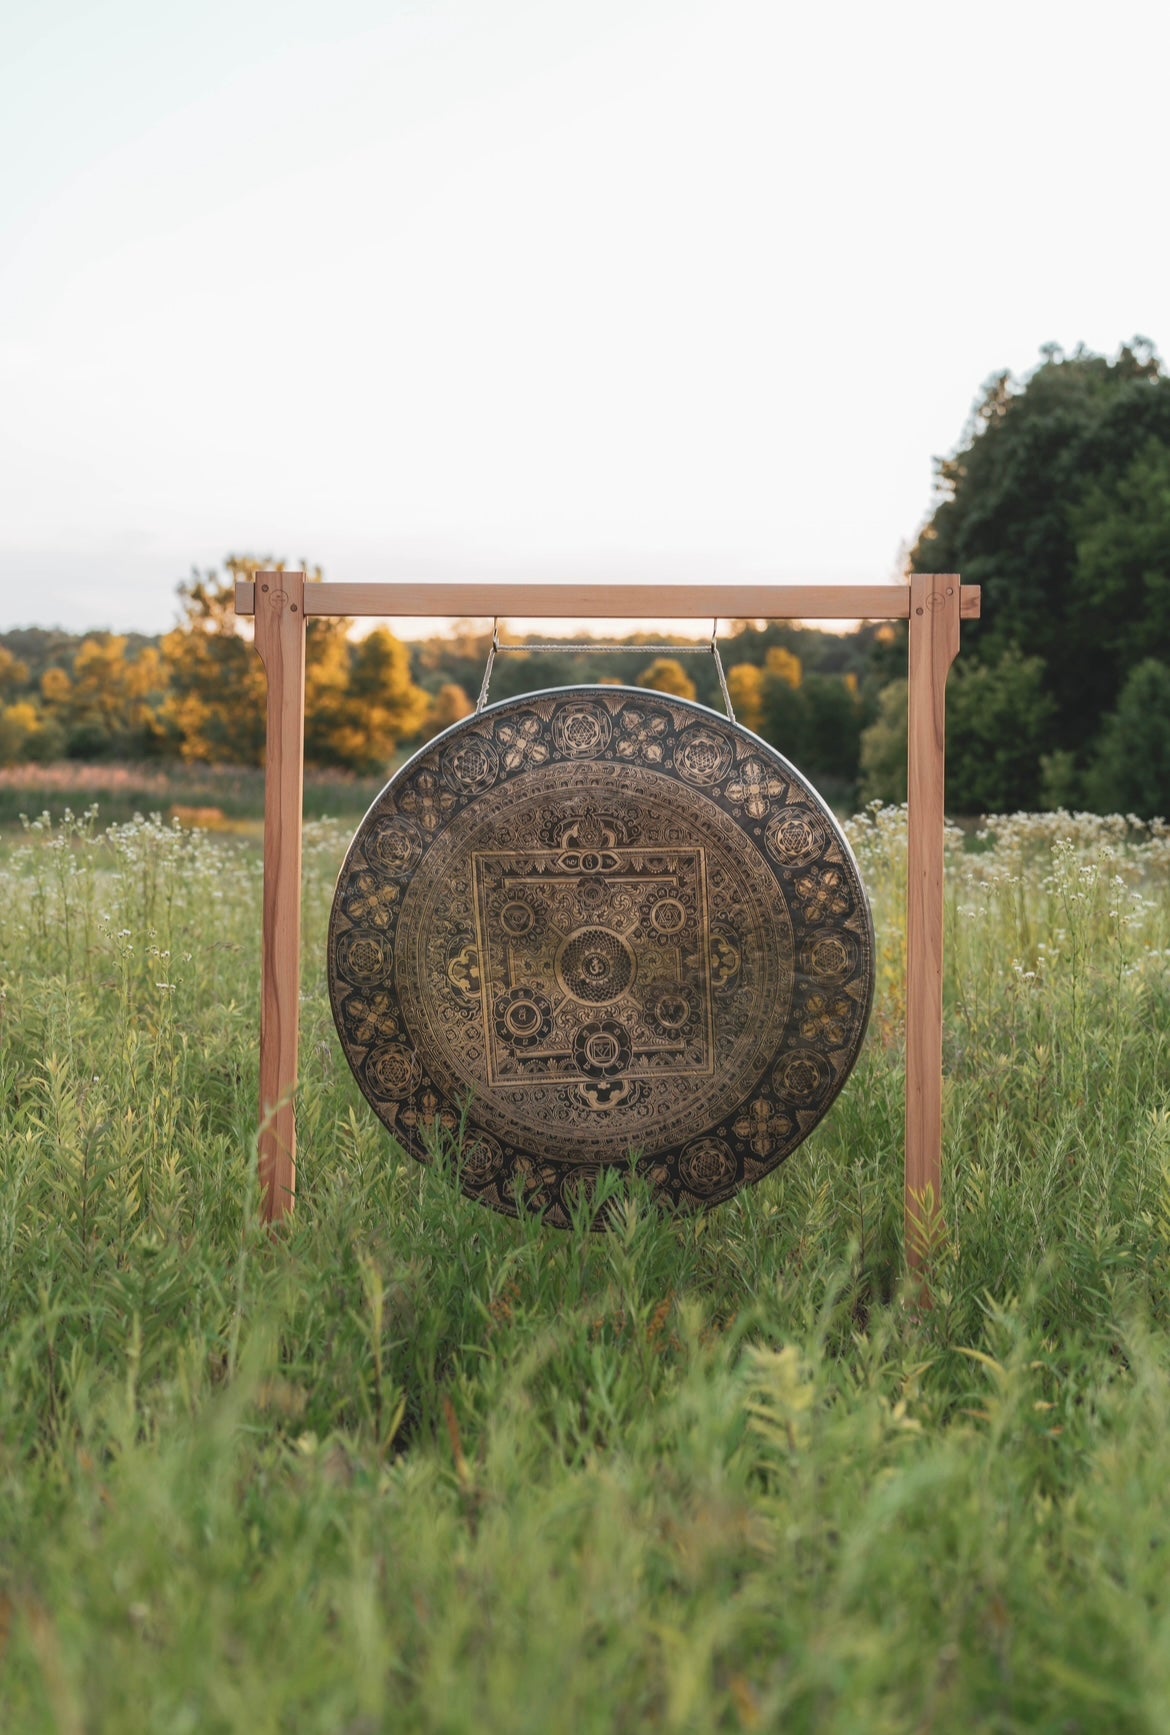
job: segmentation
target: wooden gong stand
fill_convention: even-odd
[[[726,618],[780,620],[906,620],[908,624],[908,869],[906,1016],[905,1248],[911,1270],[924,1266],[940,1219],[942,1164],[942,1003],[944,904],[945,683],[959,648],[961,618],[979,618],[980,587],[961,585],[958,575],[913,575],[907,585],[807,586],[689,584],[628,586],[463,582],[306,584],[304,572],[266,571],[236,585],[235,612],[255,618],[255,645],[265,665],[268,686],[263,895],[259,1166],[265,1220],[276,1223],[292,1212],[295,1200],[296,1138],[294,1105],[298,1073],[306,616],[391,617]]]

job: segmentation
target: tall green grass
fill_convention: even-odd
[[[258,1228],[254,1149],[260,866],[254,847],[137,819],[103,831],[94,817],[36,823],[0,866],[0,1728],[16,1731],[735,1731],[1158,1731],[1170,1728],[1170,852],[1166,831],[1065,815],[993,821],[973,851],[952,840],[948,922],[946,1235],[925,1309],[901,1260],[904,815],[874,808],[852,828],[877,919],[879,994],[862,1062],[828,1120],[776,1176],[705,1218],[660,1220],[635,1186],[621,1189],[608,1236],[501,1219],[463,1200],[445,1176],[395,1155],[347,1076],[324,999],[323,933],[345,831],[324,821],[307,828],[300,1195],[291,1230],[275,1241]]]

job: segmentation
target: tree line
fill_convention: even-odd
[[[222,572],[197,574],[180,588],[182,621],[162,637],[91,632],[81,637],[34,627],[0,635],[0,763],[62,759],[181,759],[187,762],[261,764],[265,739],[265,676],[246,627],[233,612],[234,583],[273,561],[229,557]],[[491,635],[459,623],[453,632],[407,645],[382,625],[359,635],[345,618],[311,617],[306,626],[306,762],[365,774],[386,769],[398,753],[471,713],[482,681]],[[844,635],[735,622],[722,648],[736,715],[847,800],[856,777],[861,734],[871,709],[865,696],[875,629]],[[533,648],[533,635],[496,659],[491,699],[562,685],[612,683],[653,688],[718,706],[722,703],[714,659],[689,653],[687,638],[634,633],[616,650],[600,643],[570,654]]]
[[[1023,379],[1001,372],[985,384],[953,454],[937,461],[935,507],[909,555],[908,570],[957,573],[983,588],[983,619],[964,626],[962,652],[948,687],[948,805],[956,815],[1067,805],[1170,816],[1170,382],[1150,342],[1136,338],[1110,360],[1080,348],[1069,356],[1050,346]],[[25,629],[0,635],[0,763],[69,757],[260,764],[264,749],[264,674],[232,603],[235,581],[277,561],[229,557],[222,572],[196,574],[180,588],[181,620],[161,637]],[[906,701],[905,626],[869,623],[842,635],[784,623],[737,621],[720,644],[738,720],[780,749],[838,804],[905,797]],[[407,645],[382,625],[361,633],[347,620],[312,617],[306,628],[306,759],[312,765],[362,772],[386,770],[397,754],[469,714],[479,691],[490,637],[462,623],[450,634]],[[613,650],[591,642],[572,656],[546,651],[531,637],[495,663],[492,699],[564,685],[613,682],[656,688],[720,707],[721,697],[713,658],[681,653],[686,641],[635,633]]]

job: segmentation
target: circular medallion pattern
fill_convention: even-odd
[[[553,717],[552,734],[554,746],[567,759],[591,758],[602,752],[609,742],[612,731],[611,721],[604,708],[594,703],[584,701],[562,705]]]
[[[392,954],[389,946],[381,935],[352,928],[339,939],[335,955],[338,972],[345,980],[359,986],[373,986],[386,980],[389,974]]]
[[[592,1078],[610,1080],[618,1077],[630,1064],[632,1049],[629,1033],[622,1024],[612,1019],[584,1024],[580,1027],[574,1039],[573,1049],[574,1057],[582,1071]]]
[[[680,1158],[680,1173],[687,1186],[697,1195],[705,1198],[722,1191],[734,1180],[736,1172],[736,1158],[726,1143],[718,1138],[705,1138],[695,1141],[686,1147]]]
[[[452,743],[443,754],[441,762],[442,780],[448,789],[457,794],[477,794],[491,787],[498,773],[499,759],[497,750],[490,741],[478,737]]]
[[[518,1050],[533,1048],[550,1033],[552,1026],[550,1003],[545,996],[524,986],[517,986],[508,990],[497,999],[494,1008],[494,1029],[499,1040]]]
[[[421,852],[422,845],[418,828],[408,819],[390,818],[375,826],[372,830],[366,854],[374,866],[391,875],[404,875],[413,867]]]
[[[559,983],[570,998],[589,1004],[600,1004],[616,1000],[631,986],[636,970],[634,953],[620,934],[607,929],[590,927],[570,934],[559,951],[556,962],[556,972]]]
[[[652,692],[600,686],[536,694],[490,706],[437,737],[391,780],[358,829],[339,877],[327,941],[330,996],[343,1050],[368,1101],[397,1140],[420,1160],[448,1157],[467,1194],[507,1213],[531,1209],[563,1227],[604,1168],[635,1165],[667,1208],[708,1207],[781,1163],[829,1108],[859,1053],[873,992],[873,939],[867,900],[853,858],[832,814],[797,770],[751,733],[695,703]]]
[[[827,839],[822,821],[811,809],[795,804],[782,809],[770,819],[765,834],[766,846],[777,861],[786,866],[802,866],[813,861],[823,853]]]
[[[678,741],[675,753],[675,763],[680,776],[692,784],[708,786],[718,783],[730,768],[733,758],[732,746],[721,731],[700,724],[684,729]]]
[[[419,1063],[413,1052],[401,1044],[395,1043],[370,1048],[366,1056],[365,1076],[378,1097],[400,1102],[409,1097],[413,1089],[420,1083],[422,1075]]]

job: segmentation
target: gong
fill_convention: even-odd
[[[775,1169],[822,1118],[847,1078],[863,1039],[873,993],[873,937],[868,902],[847,840],[819,794],[777,751],[735,722],[696,703],[646,690],[601,686],[543,692],[494,704],[436,737],[391,779],[358,828],[339,876],[328,933],[329,996],[342,1046],[362,1091],[387,1129],[415,1158],[455,1161],[465,1193],[511,1215],[522,1206],[563,1227],[606,1167],[635,1165],[664,1205],[684,1209],[715,1204]]]

